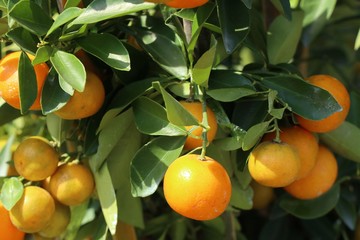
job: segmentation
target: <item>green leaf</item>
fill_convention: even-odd
[[[206,93],[214,99],[221,102],[233,102],[243,97],[249,96],[252,95],[257,94],[257,92],[253,90],[246,88],[222,88],[224,89],[220,89],[208,90]]]
[[[99,34],[95,33],[91,33],[85,37],[77,39],[77,43],[87,52],[93,55],[101,60],[111,67],[119,70],[128,71],[130,70],[130,61],[129,54],[127,50],[121,41],[113,35],[107,33]]]
[[[19,82],[20,100],[20,104],[21,112],[23,113],[27,112],[34,102],[37,97],[38,92],[37,83],[35,72],[34,68],[31,62],[31,61],[26,53],[22,52],[20,56],[18,70]]]
[[[270,89],[276,90],[280,99],[284,102],[288,104],[293,112],[304,117],[305,118],[315,120],[320,120],[336,112],[341,110],[341,107],[332,96],[326,91],[320,88],[310,84],[298,77],[294,75],[282,75],[274,77],[266,77],[258,83],[265,86]]]
[[[162,95],[164,99],[166,109],[167,113],[167,119],[172,123],[179,126],[186,126],[197,125],[199,124],[196,118],[189,112],[172,96],[158,83],[154,83],[154,88],[156,88]]]
[[[250,187],[243,188],[238,182],[239,181],[232,181],[232,189],[233,189],[231,198],[230,203],[233,206],[239,209],[248,210],[250,210],[252,207],[253,191]]]
[[[327,133],[320,134],[320,140],[326,145],[331,148],[331,150],[347,159],[360,163],[360,149],[358,146],[358,139],[360,139],[360,129],[352,123],[345,121],[336,129]]]
[[[289,0],[271,0],[271,1],[280,12],[284,14],[285,17],[289,20],[293,19],[292,18],[292,14],[290,2]]]
[[[123,0],[96,0],[92,2],[79,17],[75,19],[74,24],[83,24],[96,23],[101,21],[119,17],[129,15],[136,12],[153,8],[155,4],[138,0],[127,1]]]
[[[184,54],[178,46],[172,41],[168,38],[163,35],[154,32],[139,30],[137,33],[137,40],[141,47],[149,54],[152,59],[156,62],[165,70],[174,76],[180,79],[184,79],[188,77],[188,70],[186,58]]]
[[[360,47],[360,28],[359,28],[357,36],[355,41],[354,50],[358,50]]]
[[[43,87],[41,98],[42,114],[46,115],[54,111],[55,111],[65,105],[70,98],[71,96],[62,89],[59,83],[59,81],[58,76],[56,72],[52,67],[51,69]]]
[[[21,116],[22,116],[20,111],[19,110],[14,108],[8,104],[7,103],[3,103],[0,107],[0,126],[1,126],[12,121],[13,120]]]
[[[218,0],[216,1],[218,8],[218,15],[222,32],[223,39],[226,51],[229,53],[233,52],[245,39],[249,33],[250,19],[249,9],[247,8],[243,2],[236,0]]]
[[[51,56],[53,52],[53,48],[49,46],[42,46],[37,49],[34,60],[32,62],[33,66],[34,65],[46,62],[50,60],[50,56]]]
[[[80,1],[82,0],[68,0],[65,2],[64,9],[66,10],[68,8],[79,6],[77,5],[82,2]]]
[[[340,184],[336,183],[330,190],[321,196],[317,198],[310,200],[301,200],[293,198],[288,195],[284,195],[279,201],[279,206],[289,213],[299,218],[304,219],[314,219],[323,216],[335,208],[335,207],[338,202],[340,195]]]
[[[347,227],[353,231],[355,230],[355,228],[357,220],[357,210],[356,203],[352,200],[347,199],[341,194],[340,198],[335,208],[335,209],[337,213],[345,224],[346,224]],[[354,193],[350,193],[351,195]]]
[[[84,66],[78,58],[72,54],[65,52],[61,50],[56,50],[50,58],[50,60],[59,75],[60,78],[70,85],[75,89],[80,92],[82,92],[85,86],[86,78],[86,74]]]
[[[255,91],[255,88],[254,88],[251,80],[250,80],[239,72],[238,71],[230,70],[213,70],[211,73],[209,80],[209,90],[219,89],[232,88],[246,88],[251,89]]]
[[[150,195],[154,193],[162,179],[165,172],[170,163],[180,156],[186,137],[174,137],[162,136],[152,140],[139,149],[131,163],[130,171],[131,181],[131,189],[133,197],[145,197]]]
[[[37,36],[33,34],[29,31],[22,27],[18,27],[13,29],[6,33],[6,37],[7,36],[20,47],[23,49],[28,51],[34,55],[37,50],[37,46],[39,42],[39,40]]]
[[[52,24],[53,20],[50,17],[38,4],[33,1],[28,0],[20,1],[13,6],[10,11],[9,14],[13,19],[26,29],[31,32],[38,36],[42,36],[46,33]]]
[[[150,135],[180,136],[182,135],[184,136],[188,134],[185,129],[170,123],[167,117],[166,109],[156,102],[148,98],[144,97],[140,97],[132,104],[133,108],[135,119],[136,124],[140,132]]]
[[[329,19],[333,12],[335,8],[337,2],[336,0],[332,0],[326,1],[326,4],[324,4],[323,0],[314,0],[312,1],[301,1],[300,5],[301,9],[305,12],[305,17],[303,22],[303,26],[306,26],[314,22],[317,22],[323,15],[327,19]]]
[[[211,48],[204,53],[198,60],[194,66],[192,70],[193,81],[197,84],[201,86],[208,87],[208,82],[211,71],[213,66],[216,50],[216,48],[217,44],[214,44]]]
[[[88,200],[83,203],[82,204],[71,207],[71,219],[66,232],[66,239],[69,240],[77,240],[76,236],[79,230],[83,223],[83,221],[87,214],[88,214],[94,211],[89,207],[89,200]]]
[[[0,198],[1,202],[5,208],[9,211],[10,211],[15,204],[19,201],[23,194],[24,190],[23,184],[22,183],[19,179],[15,177],[12,177],[8,179],[4,179],[4,183],[1,189]]]
[[[301,34],[302,30],[302,24],[304,16],[303,12],[299,11],[295,11],[292,15],[292,20],[290,21],[283,16],[279,16],[274,20],[270,26],[269,30],[269,34],[267,36],[268,48],[268,55],[270,63],[274,64],[283,63],[289,62],[293,57],[297,49]],[[284,29],[289,29],[285,32]]]
[[[76,7],[69,7],[71,8],[67,8],[62,12],[60,14],[53,23],[48,31],[47,30],[46,36],[48,36],[63,25],[69,22],[79,16],[83,11],[84,10]]]
[[[244,133],[239,136],[241,137],[230,137],[215,139],[212,143],[216,146],[225,151],[233,151],[241,148],[242,146],[243,138],[245,135],[245,133]]]
[[[89,163],[91,168],[94,175],[95,181],[97,188],[97,193],[99,197],[101,208],[106,222],[110,232],[114,235],[116,231],[116,227],[118,218],[118,214],[117,201],[114,187],[113,186],[107,163],[105,164],[99,169],[97,167],[97,163],[90,158]]]
[[[267,130],[269,125],[272,122],[270,121],[265,121],[267,122],[262,122],[252,126],[246,133],[243,140],[242,149],[245,151],[249,150],[256,145],[256,144]]]

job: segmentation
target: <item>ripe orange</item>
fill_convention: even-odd
[[[189,154],[180,157],[173,162],[168,168],[164,177],[163,186],[165,198],[170,207],[176,212],[188,218],[199,220],[210,220],[215,218],[224,212],[230,200],[231,194],[231,184],[230,179],[225,169],[216,161],[209,157],[206,157],[205,160],[199,160],[200,156],[195,154]]]
[[[249,171],[253,179],[259,183],[265,186],[272,187],[283,187],[288,185],[297,179],[299,173],[300,167],[300,159],[296,151],[293,147],[286,143],[279,143],[271,141],[266,141],[261,143],[253,149],[248,158],[248,165]]]
[[[100,78],[95,74],[87,70],[87,75],[85,87],[83,92],[79,92],[75,90],[73,96],[71,96],[69,100],[63,107],[53,113],[57,114],[60,118],[69,120],[76,119],[80,119],[89,117],[97,113],[102,106],[104,102],[105,98],[105,90],[102,82]]]
[[[18,69],[21,52],[17,51],[9,54],[4,57],[0,62],[0,94],[4,101],[10,105],[15,108],[20,109],[20,95],[19,86]],[[34,66],[36,76],[37,86],[37,97],[33,104],[30,108],[32,110],[41,110],[40,100],[43,87],[49,71],[49,67],[45,63],[41,63]],[[34,56],[28,54],[30,60],[34,60]]]
[[[186,130],[191,132],[191,133],[187,138],[184,147],[185,149],[190,150],[197,148],[202,146],[202,134],[203,128],[200,126],[185,126]],[[214,113],[208,106],[206,111],[207,115],[207,119],[209,128],[210,127],[207,133],[207,137],[208,143],[212,142],[215,137],[217,130],[218,126],[215,114]],[[198,102],[194,102],[180,101],[180,104],[188,111],[200,122],[202,121],[203,117],[202,107],[202,103]]]
[[[14,163],[16,171],[22,176],[26,179],[32,181],[39,181],[44,179],[53,174],[57,168],[59,160],[59,156],[57,152],[50,144],[46,139],[37,137],[30,137],[21,142],[17,148],[14,153]]]
[[[321,120],[312,120],[306,119],[300,116],[296,115],[296,119],[302,127],[312,132],[323,133],[331,131],[335,129],[341,125],[347,117],[350,107],[350,97],[348,92],[342,82],[335,78],[328,75],[313,75],[307,79],[308,82],[323,89],[327,91],[332,95],[342,108],[342,111],[337,112]]]
[[[9,211],[5,209],[5,208],[0,201],[0,240],[23,240],[25,237],[25,233],[16,228],[12,223],[10,219]]]
[[[80,164],[72,163],[68,163],[63,165],[59,166],[55,173],[51,176],[49,186],[50,191],[53,197],[61,203],[69,206],[78,205],[82,203],[90,197],[93,192],[95,183],[93,176],[90,170],[85,166]]]
[[[332,187],[336,180],[338,172],[338,167],[336,159],[333,153],[329,149],[322,145],[320,145],[315,166],[309,174],[304,178],[298,180],[289,185],[284,188],[288,193],[297,198],[302,199],[312,199],[320,196],[326,192]]]
[[[55,211],[55,205],[54,200],[49,193],[45,190],[39,187],[35,186],[27,186],[24,190],[23,196],[21,198],[10,211],[10,218],[12,223],[19,229],[27,233],[32,233],[40,231],[48,225]]]
[[[253,191],[253,209],[255,209],[259,210],[267,208],[271,203],[274,200],[275,196],[274,190],[272,187],[268,187],[260,184],[255,181],[252,181],[250,185],[252,187]]]
[[[207,0],[146,0],[149,2],[164,4],[171,7],[176,8],[194,8],[203,5],[209,1]]]
[[[318,153],[318,142],[315,136],[310,132],[306,130],[299,126],[293,126],[289,127],[286,127],[281,130],[280,135],[280,140],[292,146],[297,152],[300,158],[300,169],[298,179],[305,177],[311,170],[315,166],[317,151]],[[275,134],[276,133],[272,132],[267,134],[263,137],[263,140],[272,140],[275,138]]]
[[[63,233],[64,233],[70,221],[70,210],[69,206],[64,205],[56,201],[55,204],[55,211],[51,220],[50,221],[49,225],[40,231],[38,235],[49,238],[58,237]]]

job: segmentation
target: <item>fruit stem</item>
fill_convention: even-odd
[[[203,90],[202,98],[201,96],[202,110],[202,121],[201,125],[203,129],[202,130],[202,147],[201,156],[200,154],[201,159],[205,159],[206,152],[206,148],[208,143],[207,134],[209,127],[208,122],[207,111],[207,107],[205,97],[205,89],[201,89]]]
[[[280,129],[278,125],[278,121],[275,117],[274,121],[275,131],[276,132],[275,139],[273,141],[277,143],[281,143],[280,134]]]

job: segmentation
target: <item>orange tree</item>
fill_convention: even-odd
[[[0,201],[9,212],[20,201],[27,186],[39,186],[47,190],[46,182],[30,181],[21,176],[6,177],[7,169],[13,166],[12,147],[30,136],[44,136],[59,154],[59,164],[77,163],[90,168],[94,179],[89,180],[89,189],[95,187],[89,198],[70,208],[70,222],[58,238],[67,239],[172,239],[291,239],[295,236],[299,239],[321,238],[330,239],[352,239],[355,235],[358,218],[359,206],[360,118],[360,54],[360,3],[356,0],[333,0],[328,2],[308,0],[216,0],[202,1],[82,0],[55,1],[43,0],[2,0],[0,4],[1,15],[0,26],[2,58],[15,51],[21,51],[14,69],[1,77],[0,94],[13,94],[19,109],[11,107],[4,97],[0,109],[0,132],[7,141],[1,152],[0,164],[1,182]],[[319,121],[345,109],[331,93],[306,81],[311,76],[320,74],[330,76],[339,80],[348,91],[351,102],[346,120],[334,130],[321,133],[313,133],[319,143],[327,147],[335,155],[338,166],[337,179],[330,189],[318,197],[308,200],[297,199],[281,188],[275,188],[271,203],[262,209],[253,209],[252,179],[246,163],[250,152],[258,146],[264,133],[275,132],[275,144],[281,144],[281,129],[299,124],[298,118]],[[206,156],[217,161],[224,167],[231,181],[231,199],[224,212],[214,219],[203,221],[192,220],[174,212],[166,202],[163,190],[163,178],[168,167],[176,159],[189,153],[199,155],[200,160],[206,161]],[[49,67],[43,87],[38,89],[36,70],[40,63]],[[191,113],[183,106],[182,101],[201,102],[200,113]],[[89,77],[96,78],[99,83],[87,97],[84,90]],[[200,139],[200,144],[193,149],[183,148],[187,138]],[[217,130],[214,138],[207,139],[215,115]],[[170,189],[185,194],[197,194],[196,189]],[[30,108],[39,95],[41,108],[37,110]],[[64,120],[59,113],[73,109]],[[197,127],[201,129],[201,135],[191,132]],[[4,71],[6,62],[0,62],[0,71]],[[206,207],[211,209],[211,203],[201,202]],[[208,116],[208,107],[214,114]],[[276,163],[284,169],[286,164]]]

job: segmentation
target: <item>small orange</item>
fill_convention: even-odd
[[[14,153],[14,165],[17,172],[26,179],[32,181],[38,181],[43,180],[53,174],[57,168],[59,160],[59,156],[57,152],[50,144],[46,139],[37,137],[30,137],[21,142],[17,148]]]
[[[45,190],[39,187],[35,186],[26,186],[23,194],[20,199],[10,211],[10,218],[12,223],[19,229],[27,233],[34,233],[40,231],[46,227],[51,219],[55,211],[55,205],[54,200],[49,193]]]
[[[79,92],[75,90],[73,96],[71,96],[68,102],[62,107],[58,110],[53,112],[61,118],[69,120],[80,119],[89,117],[95,114],[99,111],[103,104],[105,99],[105,90],[101,79],[95,74],[87,70],[86,84],[83,92]]]
[[[255,181],[252,181],[250,185],[252,187],[253,191],[253,209],[259,210],[267,208],[271,203],[274,200],[275,196],[274,189],[271,187],[264,186],[260,184]]]
[[[19,62],[21,51],[17,51],[9,54],[4,57],[0,62],[0,94],[4,101],[10,105],[15,108],[20,109],[20,98],[19,81],[18,72]],[[34,102],[30,108],[32,110],[41,110],[40,100],[43,87],[49,71],[48,64],[42,63],[34,66],[36,76],[37,86],[37,97]],[[30,60],[35,59],[33,55],[28,54]]]
[[[5,209],[5,208],[0,201],[0,240],[21,240],[25,239],[25,233],[16,228],[12,223],[10,219],[9,211]]]
[[[326,192],[332,187],[336,180],[338,172],[338,165],[335,157],[333,153],[329,149],[322,145],[320,145],[315,166],[309,174],[304,178],[298,180],[292,183],[284,188],[287,192],[296,198],[303,199],[312,199],[320,196]]]
[[[74,163],[67,163],[59,166],[55,173],[51,176],[49,186],[50,191],[53,197],[61,203],[69,206],[78,205],[84,202],[90,197],[94,190],[94,185],[95,185],[93,176],[90,170],[85,166],[80,164]]]
[[[286,127],[281,129],[280,134],[280,140],[292,146],[297,152],[300,158],[300,169],[298,179],[305,177],[311,170],[314,167],[318,150],[318,142],[315,136],[310,132],[306,130],[299,126],[292,126],[290,127]],[[275,132],[267,133],[263,138],[263,140],[273,140],[275,137]]]
[[[202,146],[202,140],[203,142],[202,136],[203,128],[200,126],[185,126],[186,130],[191,132],[190,134],[187,138],[184,147],[185,149],[190,150],[197,148]],[[218,126],[216,117],[213,111],[208,107],[207,107],[206,111],[207,115],[208,126],[210,127],[208,131],[207,132],[207,139],[208,143],[212,142],[215,137],[217,130]],[[180,101],[180,104],[188,111],[200,122],[202,121],[203,117],[202,107],[202,103],[198,102],[197,102]]]
[[[288,144],[283,142],[279,143],[272,141],[266,141],[261,143],[253,149],[248,158],[248,166],[250,174],[254,180],[261,184],[265,186],[272,187],[283,187],[288,185],[297,179],[299,173],[300,167],[300,159],[296,151],[293,147]]]
[[[328,132],[333,130],[340,126],[344,121],[349,113],[350,105],[350,97],[348,92],[342,82],[335,78],[331,76],[327,75],[313,75],[307,79],[308,82],[327,91],[332,95],[342,108],[342,110],[331,115],[323,119],[319,120],[312,120],[306,119],[300,116],[296,115],[296,118],[300,125],[311,132],[322,133]]]
[[[170,207],[176,212],[188,218],[199,220],[210,220],[216,218],[224,212],[230,200],[231,194],[231,184],[230,179],[225,169],[216,161],[209,157],[207,157],[203,160],[200,159],[200,155],[193,154],[189,154],[177,158],[168,168],[165,174],[163,184],[165,198]]]

